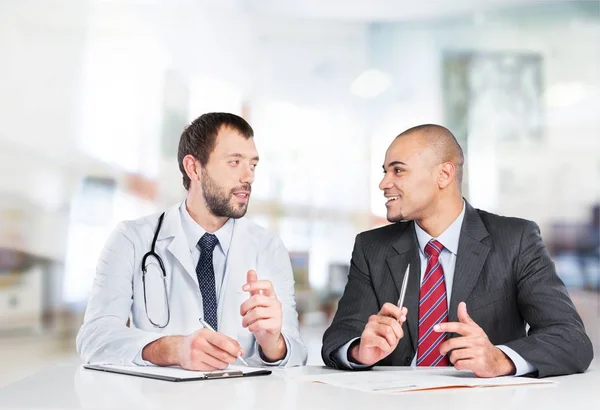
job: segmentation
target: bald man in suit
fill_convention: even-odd
[[[587,369],[593,357],[592,346],[579,316],[542,242],[538,226],[531,221],[500,216],[473,208],[462,196],[461,186],[464,157],[460,146],[450,131],[441,126],[428,124],[412,128],[399,135],[388,148],[383,166],[384,176],[379,186],[387,199],[387,219],[394,224],[359,234],[356,239],[347,285],[332,324],[323,336],[322,357],[327,366],[342,369],[367,369],[374,365],[453,366],[458,369],[470,370],[477,376],[527,375],[541,377],[582,372]],[[410,274],[404,308],[396,306],[405,272],[410,264]]]

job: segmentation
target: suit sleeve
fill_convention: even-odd
[[[587,369],[593,357],[592,344],[585,331],[583,322],[569,296],[565,285],[557,275],[554,264],[543,244],[538,226],[530,221],[524,228],[521,239],[519,257],[517,264],[517,285],[519,309],[524,319],[530,326],[528,336],[504,344],[520,355],[537,369],[537,376],[542,377],[582,372]]]
[[[259,267],[258,274],[259,279],[264,274],[271,280],[277,297],[281,304],[283,316],[282,321],[282,333],[286,342],[287,352],[286,356],[283,360],[273,363],[267,363],[262,359],[257,345],[255,351],[254,355],[247,360],[249,364],[260,366],[272,366],[287,367],[305,365],[307,360],[307,349],[300,335],[299,328],[299,324],[294,293],[294,279],[289,254],[283,243],[279,238],[275,238],[265,250],[259,253],[259,257],[263,259],[262,270]]]
[[[368,265],[363,251],[361,234],[355,240],[347,283],[342,297],[339,302],[338,309],[330,326],[323,335],[322,358],[326,365],[338,369],[355,369],[346,365],[343,361],[339,360],[338,350],[353,339],[360,337],[368,321],[369,316],[379,311],[379,306],[372,283]]]
[[[76,346],[82,360],[86,363],[106,363],[111,364],[134,365],[136,357],[145,345],[163,336],[162,334],[127,327],[126,323],[130,315],[133,293],[132,279],[134,275],[134,247],[128,236],[126,223],[120,223],[109,238],[100,256],[91,293],[89,297],[83,324],[78,333],[76,340]]]

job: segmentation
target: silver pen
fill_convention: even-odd
[[[214,332],[216,332],[216,330],[212,328],[213,327],[202,318],[199,318],[199,321],[201,325],[205,328],[210,330]],[[249,366],[240,353],[237,357],[245,366]]]
[[[404,278],[402,284],[400,296],[397,305],[400,309],[404,306],[404,301],[407,289],[409,275],[410,273],[410,264],[408,264],[408,265],[405,272]]]

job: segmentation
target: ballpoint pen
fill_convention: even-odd
[[[212,326],[206,322],[203,318],[199,318],[199,321],[201,325],[205,328],[210,330],[214,332],[216,332],[216,330],[212,328]],[[249,366],[247,362],[245,361],[240,353],[237,357],[245,366]]]
[[[408,264],[408,265],[405,272],[404,278],[402,284],[400,296],[397,305],[400,308],[402,308],[404,304],[404,301],[407,289],[408,280],[410,272],[410,264]]]

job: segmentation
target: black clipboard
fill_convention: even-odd
[[[140,367],[140,370],[129,370],[117,369],[100,365],[84,365],[83,367],[86,369],[112,373],[123,374],[132,376],[148,378],[166,381],[175,382],[200,381],[205,380],[212,380],[227,379],[245,377],[264,376],[272,374],[272,371],[268,370],[260,370],[248,372],[243,372],[239,370],[227,370],[207,372],[198,377],[180,377],[143,372],[143,367]]]

